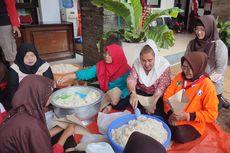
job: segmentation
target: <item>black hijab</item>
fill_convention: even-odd
[[[35,74],[41,65],[45,63],[45,61],[44,61],[39,57],[38,52],[34,45],[30,43],[23,43],[23,45],[22,43],[18,49],[17,54],[15,60],[15,64],[19,66],[20,71],[26,74]],[[34,53],[37,58],[37,59],[36,63],[32,66],[26,65],[24,62],[24,58],[27,52],[29,52],[29,51]]]

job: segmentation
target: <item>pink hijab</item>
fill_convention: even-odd
[[[96,64],[97,78],[99,82],[101,90],[105,91],[104,92],[108,90],[108,83],[111,81],[113,81],[120,77],[126,73],[131,69],[127,62],[127,60],[124,54],[123,50],[119,45],[115,44],[112,44],[108,46],[107,45],[106,50],[112,58],[112,63],[108,64],[103,60],[100,61]]]

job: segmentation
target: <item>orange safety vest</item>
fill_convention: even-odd
[[[216,95],[216,91],[214,85],[211,80],[207,77],[203,78],[203,80],[199,81],[198,81],[190,87],[189,88],[185,88],[185,93],[189,100],[188,104],[187,105],[184,110],[184,112],[190,113],[194,113],[195,111],[196,116],[194,121],[177,121],[176,123],[177,125],[181,125],[188,124],[192,126],[202,135],[204,132],[206,123],[209,123],[214,122],[217,117],[218,113],[218,99]],[[183,89],[183,84],[184,80],[181,73],[176,76],[172,82],[166,90],[163,97],[164,103],[164,111],[167,113],[170,109],[169,105],[165,102],[169,99],[168,98],[172,96],[180,90]]]

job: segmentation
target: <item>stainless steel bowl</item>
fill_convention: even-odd
[[[53,93],[51,99],[51,103],[54,107],[54,113],[55,113],[57,117],[66,117],[64,116],[73,114],[81,120],[82,120],[83,124],[87,125],[87,124],[91,122],[97,114],[99,110],[101,102],[102,101],[104,97],[104,93],[99,89],[94,87],[88,86],[71,86],[73,87],[69,87],[61,89]],[[91,103],[91,104],[79,107],[67,107],[61,106],[55,103],[55,101],[63,95],[76,92],[76,91],[87,94],[89,91],[93,91],[99,94],[100,95],[99,99],[95,100],[95,102]]]

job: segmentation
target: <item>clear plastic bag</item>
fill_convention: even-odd
[[[114,153],[114,152],[111,146],[109,146],[111,145],[105,142],[99,142],[97,143],[92,143],[87,145],[86,149],[86,153]]]
[[[97,123],[99,132],[102,134],[106,134],[108,126],[109,126],[111,122],[120,117],[128,114],[131,114],[131,112],[126,110],[123,112],[119,112],[107,114],[100,112],[98,114]]]

